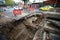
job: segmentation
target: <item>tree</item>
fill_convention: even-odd
[[[30,0],[23,0],[25,4]]]
[[[14,1],[12,0],[5,0],[5,5],[8,6],[12,6],[14,3]]]

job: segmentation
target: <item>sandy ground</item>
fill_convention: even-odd
[[[11,18],[8,18],[10,17],[3,15],[1,12],[0,14],[0,23],[4,23],[12,21],[11,20]]]

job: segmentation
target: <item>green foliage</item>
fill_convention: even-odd
[[[26,3],[30,0],[23,0],[25,5],[26,4],[28,4]]]
[[[23,0],[24,2],[28,2],[30,0]]]
[[[12,0],[5,0],[5,5],[8,6],[12,6],[14,3],[14,1]]]

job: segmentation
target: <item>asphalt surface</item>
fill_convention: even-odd
[[[0,40],[8,40],[6,38],[0,30]]]

